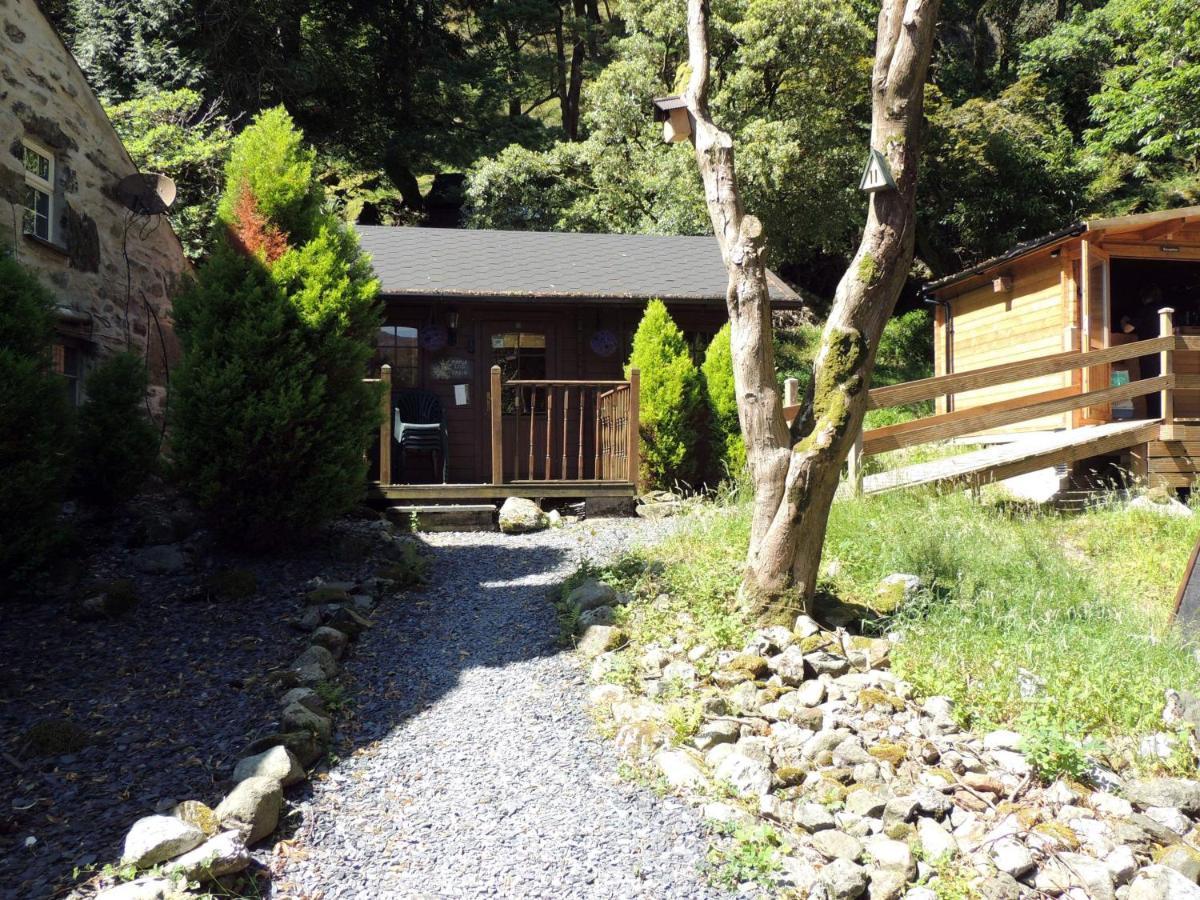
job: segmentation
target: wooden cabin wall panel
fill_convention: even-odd
[[[993,365],[1055,354],[1063,350],[1064,309],[1062,298],[1061,268],[1057,260],[1046,259],[1016,272],[1011,292],[997,293],[989,282],[953,299],[954,371],[963,372]],[[955,396],[954,408],[960,410],[1069,386],[1071,382],[1071,373],[1061,373],[962,393]],[[1002,431],[1042,430],[1065,427],[1067,415],[1056,415],[1005,427]]]

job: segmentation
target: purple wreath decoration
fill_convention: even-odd
[[[590,341],[590,345],[592,352],[601,357],[608,357],[614,354],[618,348],[618,342],[614,333],[608,329],[599,329],[593,333]]]
[[[418,341],[421,348],[430,352],[438,351],[447,345],[448,337],[447,329],[440,325],[428,325],[422,327],[419,332]]]

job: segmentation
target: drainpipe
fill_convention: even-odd
[[[954,323],[951,305],[949,301],[940,299],[928,293],[923,290],[921,296],[922,302],[931,306],[940,307],[944,310],[944,339],[945,345],[943,350],[946,363],[945,374],[950,374],[954,372],[953,342],[954,336]],[[953,412],[953,395],[946,395],[946,412]]]

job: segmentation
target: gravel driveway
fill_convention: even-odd
[[[547,589],[572,571],[582,558],[601,559],[634,542],[651,538],[663,526],[634,520],[601,520],[519,537],[490,533],[427,535],[434,557],[430,589],[383,608],[344,670],[352,680],[356,714],[342,751],[345,757],[301,804],[296,846],[273,883],[276,895],[391,898],[445,897],[696,898],[715,896],[698,871],[707,843],[698,813],[672,798],[663,799],[619,778],[616,754],[596,733],[585,710],[586,678],[578,659],[556,646],[557,628]]]

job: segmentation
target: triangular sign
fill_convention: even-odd
[[[872,148],[860,182],[860,190],[871,193],[886,190],[895,190],[897,186],[892,175],[889,164],[883,154]]]

